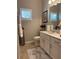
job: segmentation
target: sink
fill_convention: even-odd
[[[61,37],[61,33],[59,32],[53,31],[49,31],[49,33],[59,37]]]

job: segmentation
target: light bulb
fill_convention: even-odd
[[[52,2],[53,1],[49,0],[48,4],[51,4]]]
[[[55,0],[52,0],[53,3]]]

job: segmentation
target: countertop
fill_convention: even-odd
[[[47,31],[39,31],[46,34],[52,37],[59,39],[61,39],[60,34],[55,32]]]

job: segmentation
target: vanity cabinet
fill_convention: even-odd
[[[41,58],[39,59],[50,59],[49,56],[48,56],[43,52],[45,51],[41,51]]]
[[[40,34],[40,47],[44,49],[45,45],[45,36],[44,38],[45,35],[41,33]]]
[[[61,39],[59,39],[47,34],[47,33],[44,32],[40,32],[40,47],[44,50],[45,50],[46,53],[53,59],[61,59]]]
[[[50,56],[54,59],[61,59],[61,41],[55,38],[51,37],[50,44]]]
[[[41,33],[40,38],[41,36],[40,40],[40,44],[41,48],[43,48],[49,55],[50,49],[50,40],[49,42],[50,37],[47,35],[43,33]]]

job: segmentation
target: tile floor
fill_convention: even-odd
[[[27,44],[24,46],[20,46],[20,59],[29,59],[27,51],[27,49],[35,48],[34,44]]]

